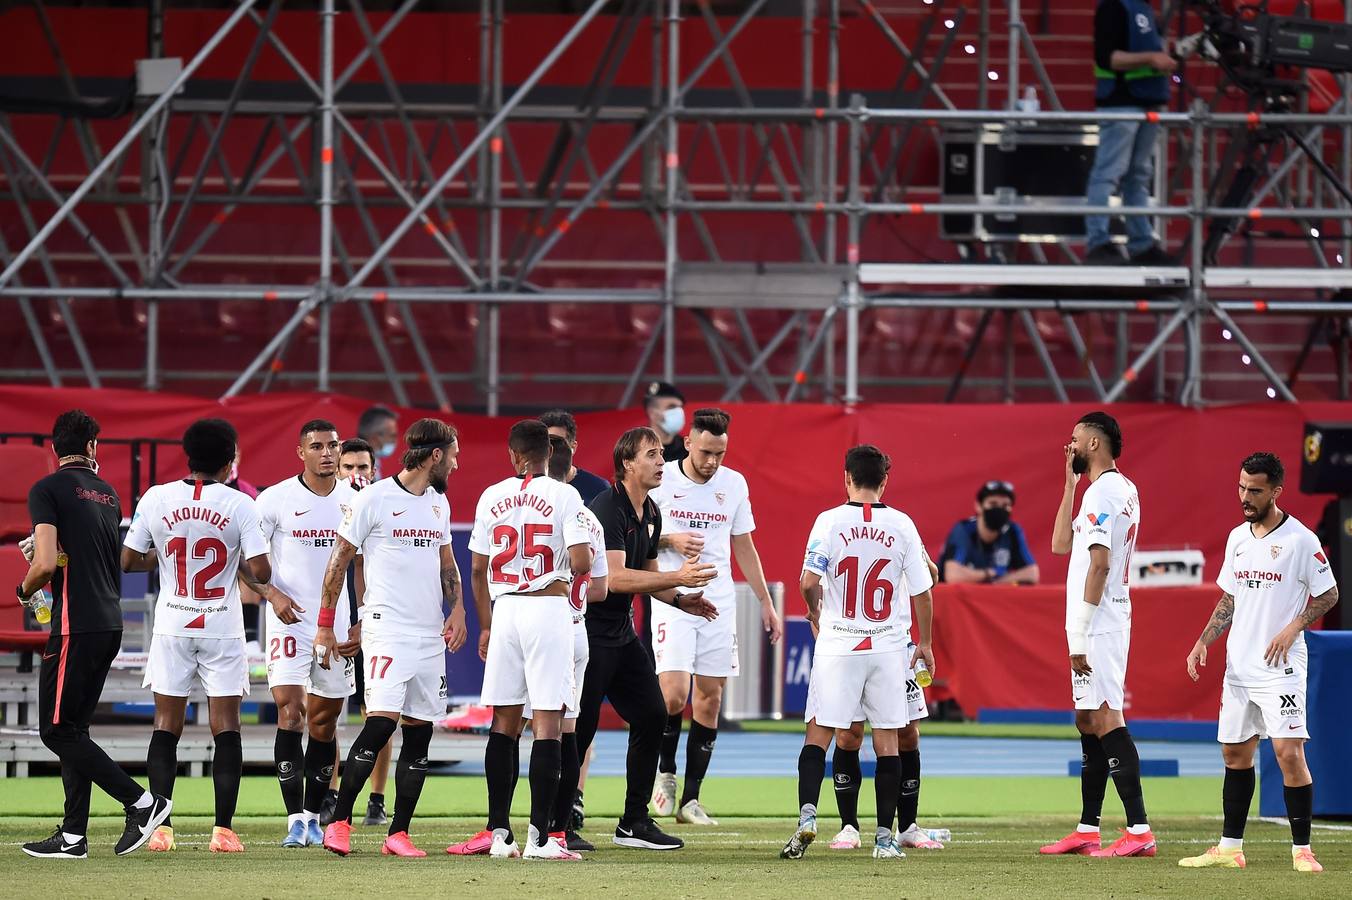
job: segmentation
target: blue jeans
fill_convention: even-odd
[[[1120,191],[1123,205],[1130,207],[1144,207],[1150,204],[1155,148],[1160,126],[1156,123],[1140,121],[1108,121],[1099,124],[1099,141],[1086,192],[1086,203],[1091,206],[1107,206],[1112,195]],[[1149,217],[1126,216],[1125,223],[1128,240],[1128,254],[1135,255],[1151,247],[1157,240]],[[1110,242],[1109,217],[1105,215],[1090,215],[1085,218],[1088,251]],[[1141,112],[1137,107],[1103,108],[1112,112]]]

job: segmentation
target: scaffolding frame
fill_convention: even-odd
[[[439,408],[450,409],[447,384],[471,384],[490,415],[499,412],[502,388],[524,374],[503,372],[500,312],[504,304],[651,303],[661,310],[630,376],[534,371],[535,381],[615,383],[623,407],[651,371],[675,382],[677,315],[683,308],[708,349],[726,400],[754,391],[768,401],[795,401],[814,388],[820,398],[850,404],[863,400],[861,315],[869,308],[976,309],[982,314],[947,392],[955,400],[992,321],[1004,320],[1007,358],[1016,328],[1025,332],[1053,396],[1117,400],[1153,362],[1157,399],[1203,404],[1202,323],[1213,319],[1229,330],[1280,399],[1288,400],[1319,335],[1329,336],[1338,365],[1338,397],[1347,399],[1351,302],[1332,298],[1352,290],[1352,209],[1311,177],[1307,161],[1290,154],[1259,189],[1250,209],[1217,208],[1208,197],[1208,171],[1222,134],[1256,126],[1253,115],[1211,112],[1204,104],[1151,116],[1179,139],[1189,183],[1187,204],[1109,209],[1113,214],[1188,221],[1192,257],[1171,276],[1174,291],[1135,300],[1103,299],[1120,274],[1066,267],[1063,282],[1085,290],[1082,297],[1038,296],[1037,266],[1008,266],[1000,277],[1027,287],[1027,298],[952,297],[915,289],[949,276],[911,266],[902,282],[870,281],[859,250],[871,217],[1020,212],[1019,204],[916,202],[924,192],[901,161],[907,139],[949,123],[1088,123],[1140,115],[1065,112],[1015,0],[1007,0],[1003,82],[985,77],[993,43],[990,0],[979,3],[978,98],[986,107],[992,83],[1003,91],[1002,109],[959,110],[937,79],[969,8],[936,1],[910,47],[868,0],[801,0],[801,99],[797,107],[759,107],[736,66],[735,39],[767,4],[751,0],[726,28],[704,0],[694,5],[713,46],[695,61],[680,56],[684,5],[678,0],[593,0],[509,97],[503,80],[504,0],[481,0],[477,103],[410,101],[392,75],[381,45],[418,5],[406,0],[375,30],[358,0],[342,7],[359,26],[365,46],[340,74],[334,71],[335,0],[323,0],[318,10],[320,72],[308,72],[274,28],[281,1],[240,0],[166,91],[141,103],[131,127],[104,153],[85,120],[57,120],[47,147],[23,147],[8,119],[0,114],[0,204],[12,205],[29,238],[21,248],[0,243],[0,298],[15,300],[42,363],[41,371],[7,370],[8,377],[44,377],[56,387],[77,376],[93,386],[128,372],[99,372],[69,305],[74,298],[136,298],[146,303],[145,363],[137,378],[149,390],[163,384],[159,350],[165,304],[230,299],[295,305],[285,323],[233,378],[224,398],[284,380],[330,390],[336,382],[383,380],[397,403],[408,404],[407,382],[426,382]],[[726,263],[712,218],[731,213],[776,214],[792,225],[803,263],[841,273],[837,289],[808,308],[794,307],[773,338],[759,343],[741,304],[728,303],[738,324],[737,342],[714,327],[707,307],[684,303],[677,287],[684,270],[698,262]],[[313,206],[319,211],[319,251],[314,284],[193,284],[181,278],[237,206],[254,203]],[[541,289],[530,276],[558,261],[567,236],[587,212],[601,207],[642,213],[664,247],[657,289]],[[1285,294],[1280,300],[1238,300],[1226,291],[1243,281],[1202,264],[1205,222],[1219,217],[1339,223],[1334,264],[1319,239],[1309,240],[1312,268],[1267,271],[1263,288]],[[895,51],[901,74],[882,108],[855,94],[841,104],[839,39],[843,4],[878,29]],[[412,303],[473,303],[481,312],[473,372],[443,372],[413,323]],[[528,103],[533,88],[602,12],[614,12],[607,49],[575,105]],[[176,96],[214,49],[247,20],[255,29],[249,51],[227,98],[207,101]],[[1234,316],[1255,313],[1309,318],[1310,337],[1291,372],[1278,374]],[[383,369],[378,373],[334,371],[330,314],[339,303],[356,304]],[[1342,150],[1331,164],[1352,184],[1352,77],[1340,75],[1341,99],[1330,114],[1266,116],[1261,121],[1305,128],[1310,139],[1336,128]],[[63,223],[75,229],[110,280],[106,286],[63,286],[48,240]],[[651,97],[641,108],[612,101],[617,65],[647,22],[652,49]],[[401,284],[399,244],[414,228],[430,236],[456,285]],[[248,89],[251,71],[265,46],[280,54],[308,96],[304,99],[254,97]],[[55,300],[81,366],[77,372],[57,368],[32,306],[40,297]],[[1117,315],[1113,372],[1098,371],[1074,318],[1085,311]],[[397,371],[373,311],[388,303],[406,326],[421,371]],[[558,133],[541,172],[525,172],[512,126],[553,123]],[[300,325],[318,315],[318,363],[314,372],[283,371],[282,360]],[[1082,364],[1076,374],[1059,373],[1034,315],[1052,311]],[[232,119],[263,121],[262,135],[242,168],[226,157],[225,136]],[[714,65],[727,73],[737,106],[686,105],[691,93]],[[88,170],[71,189],[52,166],[67,130],[78,140]],[[368,61],[375,66],[388,99],[347,102],[341,92]],[[353,209],[373,250],[362,256],[334,226],[334,208]],[[75,212],[82,203],[112,204],[117,210],[117,233],[99,233]],[[453,162],[436,170],[416,125],[427,123],[457,150]],[[1041,89],[1046,111],[1018,110],[1020,64],[1027,61]],[[1164,347],[1181,334],[1183,366],[1173,397],[1165,397]],[[630,132],[620,152],[598,161],[589,136],[616,127]],[[72,100],[78,92],[39,0],[33,2]],[[1130,356],[1129,319],[1153,316],[1158,327],[1146,345]],[[136,192],[122,189],[127,151],[139,140],[142,163]],[[693,161],[699,152],[715,157],[721,182],[698,183]],[[474,249],[454,226],[451,211],[470,209],[477,219]],[[682,258],[676,238],[682,224],[694,229],[704,257]],[[377,206],[404,210],[398,226],[382,235],[369,212]],[[162,55],[163,1],[151,8],[150,55]],[[186,148],[200,132],[208,144],[191,178],[185,173]],[[190,213],[206,205],[219,209],[209,225],[189,236]],[[508,238],[503,213],[528,211],[531,227]],[[815,35],[826,25],[826,77],[814,71]],[[797,341],[790,371],[770,371],[771,359]],[[171,119],[187,123],[188,135],[175,149],[167,139]],[[1010,356],[1003,385],[1010,400],[1020,385]],[[1029,211],[1083,215],[1089,206],[1040,207]],[[390,146],[387,124],[404,135],[404,160]],[[56,212],[39,223],[33,202],[56,204]],[[844,365],[834,359],[839,328],[844,328]],[[144,236],[131,223],[138,208],[147,216]],[[637,158],[641,178],[623,180]],[[308,132],[316,151],[301,152]],[[275,175],[288,162],[294,178]],[[1270,196],[1286,205],[1259,207]],[[1074,263],[1073,248],[1055,248]]]

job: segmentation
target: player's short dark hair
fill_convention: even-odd
[[[891,463],[890,458],[875,445],[865,444],[851,448],[845,455],[845,470],[855,487],[863,489],[876,489],[880,487],[890,471]]]
[[[358,436],[367,437],[387,419],[397,421],[397,415],[387,407],[380,405],[376,405],[367,409],[360,414],[357,425]]]
[[[401,461],[405,470],[416,469],[429,458],[436,449],[447,450],[457,439],[457,431],[453,426],[436,418],[425,418],[415,421],[407,430],[404,437],[406,448]]]
[[[1243,460],[1241,466],[1243,471],[1250,475],[1263,474],[1267,476],[1268,482],[1271,486],[1281,486],[1284,482],[1285,469],[1282,463],[1276,455],[1270,452],[1260,451],[1251,454]]]
[[[82,410],[74,409],[61,413],[55,420],[52,430],[52,444],[58,457],[85,454],[89,442],[95,440],[100,432],[100,426],[94,418]]]
[[[188,471],[198,473],[217,473],[231,463],[236,455],[238,440],[236,429],[230,422],[219,418],[205,418],[193,422],[183,434],[182,446],[188,460]]]
[[[509,434],[509,450],[532,461],[544,461],[549,453],[550,443],[548,429],[540,419],[527,419],[516,422],[511,428]]]
[[[557,435],[549,435],[549,441],[551,452],[548,465],[548,476],[562,482],[566,482],[568,474],[572,466],[573,452],[567,439]]]
[[[640,451],[645,443],[651,442],[661,447],[662,443],[656,432],[651,427],[641,426],[630,429],[622,434],[616,443],[613,453],[613,460],[616,483],[620,482],[624,474],[624,464],[637,458]]]
[[[369,442],[361,438],[351,438],[342,442],[340,446],[340,456],[350,453],[364,452],[370,454],[372,464],[375,460],[374,450]]]
[[[303,441],[305,436],[313,432],[326,432],[331,431],[337,434],[337,428],[332,422],[322,419],[313,419],[302,425],[299,434],[300,439]]]
[[[715,436],[723,436],[727,433],[731,417],[726,411],[716,408],[700,408],[694,412],[692,420],[692,430],[703,431]]]
[[[574,416],[566,410],[556,409],[545,412],[539,416],[539,420],[544,423],[547,428],[562,427],[565,431],[569,442],[575,441],[577,436],[577,425]]]
[[[1115,419],[1107,413],[1102,411],[1095,411],[1086,414],[1080,418],[1077,424],[1088,426],[1097,429],[1108,441],[1113,459],[1120,457],[1123,446],[1123,440],[1120,427]]]

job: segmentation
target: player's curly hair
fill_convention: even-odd
[[[183,434],[182,446],[187,459],[190,472],[206,474],[219,472],[231,463],[236,455],[238,439],[237,431],[230,422],[219,418],[205,418],[193,422]]]
[[[1250,475],[1265,474],[1270,486],[1281,486],[1284,481],[1285,469],[1279,458],[1271,452],[1259,451],[1251,454],[1243,460],[1241,465],[1244,472]]]

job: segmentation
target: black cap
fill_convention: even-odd
[[[984,483],[978,490],[976,497],[978,504],[988,497],[994,495],[1003,495],[1008,497],[1012,503],[1016,502],[1014,486],[1010,481],[992,480]]]
[[[657,399],[665,397],[671,397],[685,403],[685,397],[675,386],[669,383],[658,381],[654,381],[649,384],[644,396],[645,405]]]

